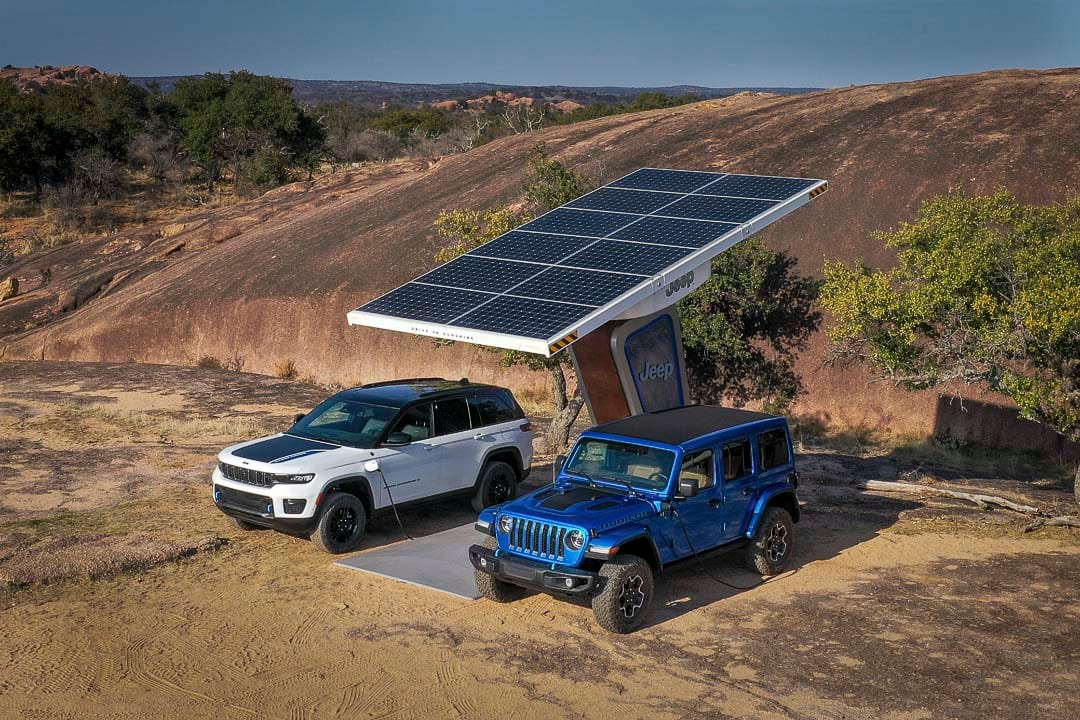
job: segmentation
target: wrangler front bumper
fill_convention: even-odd
[[[589,596],[600,590],[601,578],[596,572],[574,568],[552,569],[549,564],[504,554],[497,556],[495,552],[481,545],[473,545],[469,549],[469,559],[476,570],[492,575],[498,579],[511,584],[551,593],[576,596]]]

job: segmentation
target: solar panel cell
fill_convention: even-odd
[[[499,296],[455,321],[455,325],[474,329],[539,339],[546,339],[593,312],[594,308],[566,303],[556,303],[504,295]]]
[[[713,173],[694,171],[680,171],[660,169],[643,168],[610,184],[610,187],[623,188],[631,188],[682,193],[689,193],[719,178],[723,177],[723,173]]]
[[[513,290],[513,294],[526,297],[563,301],[598,307],[614,299],[645,279],[640,276],[556,267],[549,269]]]
[[[422,276],[413,282],[450,286],[487,292],[503,292],[541,271],[542,267],[534,264],[500,260],[465,255],[449,262]]]
[[[737,224],[708,222],[660,217],[646,217],[641,220],[612,234],[611,238],[652,244],[673,245],[691,248],[699,248],[718,239],[725,234],[737,228]]]
[[[695,195],[690,195],[665,208],[661,214],[672,217],[722,221],[736,223],[740,223],[748,221],[777,204],[776,201]]]
[[[595,242],[595,238],[589,238],[518,231],[511,231],[470,252],[470,255],[552,264]]]
[[[473,291],[409,283],[358,308],[359,311],[434,323],[447,323],[481,303],[492,298],[492,295]]]
[[[632,222],[638,218],[621,214],[559,208],[522,226],[521,230],[545,232],[592,237],[604,237],[611,232]]]
[[[586,249],[566,259],[561,264],[575,267],[645,275],[655,274],[692,252],[692,248],[660,246],[610,240],[601,240]]]
[[[810,179],[744,175],[729,175],[696,191],[695,194],[715,195],[758,198],[776,200],[784,200],[792,195],[813,185],[819,181]]]
[[[566,207],[640,214],[648,214],[677,200],[679,196],[669,193],[662,193],[634,190],[602,188],[587,195],[581,197],[567,204]]]

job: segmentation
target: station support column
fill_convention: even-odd
[[[671,306],[645,316],[611,321],[581,338],[569,348],[583,398],[594,424],[604,423],[633,415],[681,406],[690,403],[679,319],[675,306]]]

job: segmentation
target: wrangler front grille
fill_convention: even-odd
[[[261,471],[239,466],[231,465],[223,462],[219,462],[219,468],[222,476],[230,480],[260,487],[272,487],[277,481],[277,476],[272,473]]]
[[[509,548],[514,551],[552,560],[563,560],[565,551],[564,542],[568,529],[555,524],[531,520],[515,518],[514,523],[508,538]]]

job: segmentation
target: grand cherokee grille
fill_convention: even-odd
[[[239,466],[231,465],[223,462],[219,462],[219,468],[222,476],[230,480],[260,487],[272,487],[278,480],[275,474]]]
[[[244,492],[220,485],[215,487],[215,493],[219,495],[218,504],[254,514],[264,515],[272,512],[271,500],[267,497]]]
[[[516,518],[509,534],[509,549],[514,551],[552,560],[563,560],[565,549],[564,541],[568,529],[555,524],[547,523],[538,521]]]

